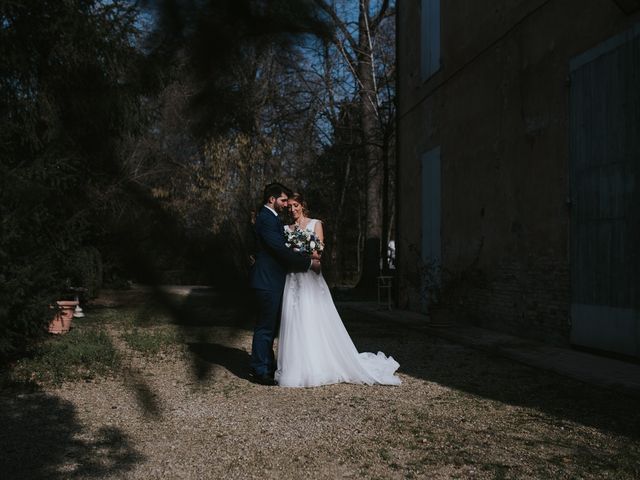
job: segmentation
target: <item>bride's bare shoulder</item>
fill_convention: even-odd
[[[316,234],[322,234],[323,230],[324,230],[324,226],[323,222],[319,219],[313,219],[313,224],[312,222],[311,226],[313,230]]]

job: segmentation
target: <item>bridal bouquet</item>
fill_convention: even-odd
[[[310,254],[317,251],[319,253],[323,251],[324,247],[323,243],[318,238],[315,233],[307,230],[303,230],[296,227],[295,230],[290,230],[286,231],[286,241],[285,245],[289,248],[291,248],[295,251]]]

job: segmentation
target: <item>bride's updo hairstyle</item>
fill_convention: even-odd
[[[302,207],[302,211],[305,217],[309,218],[309,212],[306,201],[301,193],[297,192],[295,192],[289,196],[289,200],[291,201],[295,201],[301,205]]]

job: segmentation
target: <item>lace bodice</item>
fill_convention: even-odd
[[[305,230],[312,232],[316,231],[315,230],[316,223],[320,221],[317,219],[309,219],[309,220],[306,226],[305,225]],[[285,231],[290,231],[292,230],[290,225],[285,225]]]

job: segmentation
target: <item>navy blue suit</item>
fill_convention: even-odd
[[[257,247],[256,260],[250,272],[250,286],[254,289],[258,304],[258,318],[254,331],[251,360],[251,367],[257,375],[270,375],[275,369],[275,360],[273,350],[273,344],[279,320],[286,275],[288,271],[305,271],[309,269],[310,263],[310,257],[294,252],[285,245],[284,224],[269,209],[263,206],[258,213],[254,227],[257,241]]]

